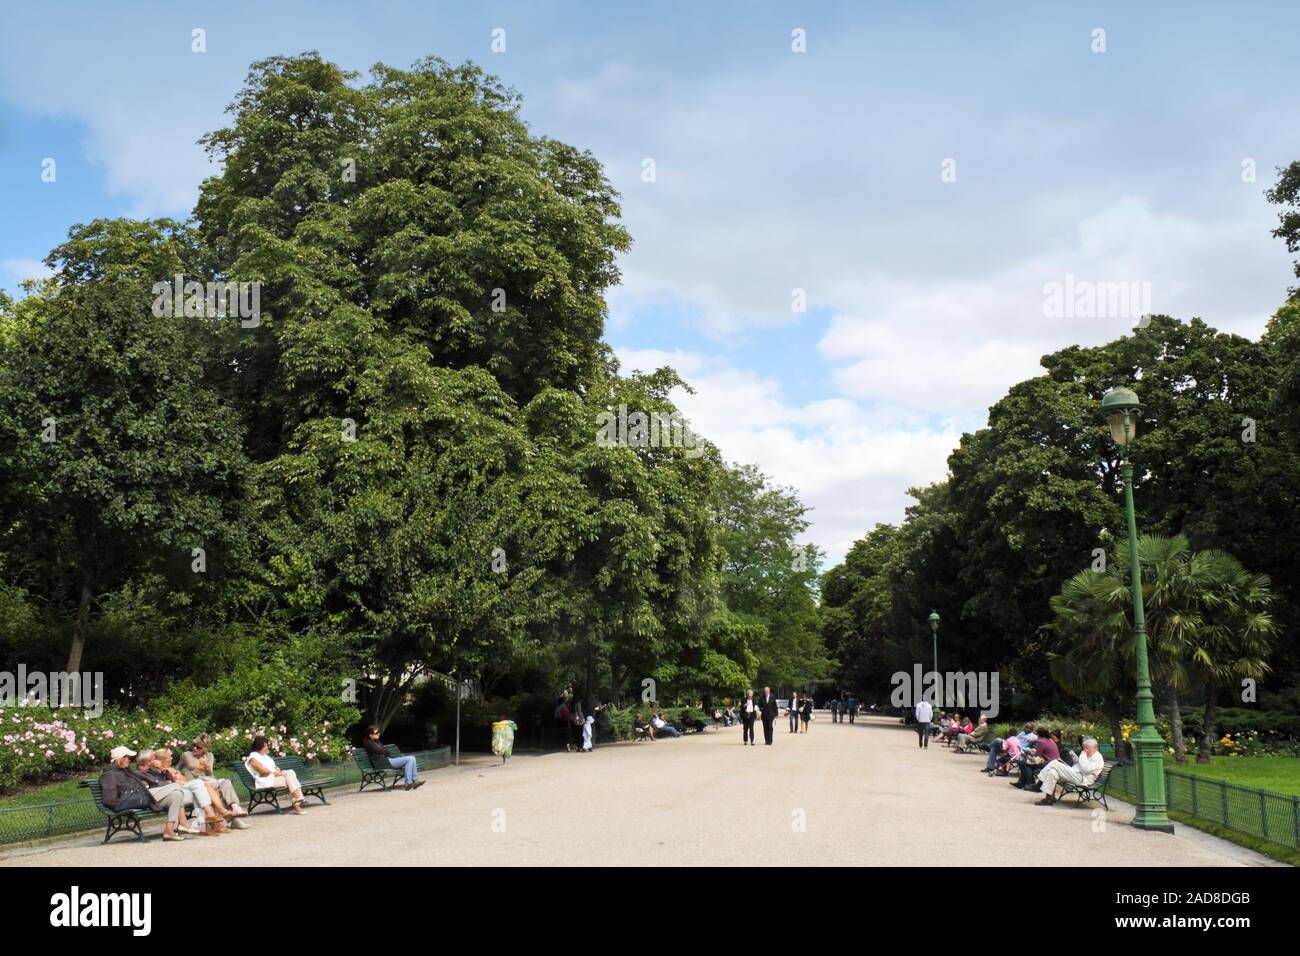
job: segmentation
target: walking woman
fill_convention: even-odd
[[[813,699],[811,693],[804,693],[802,700],[802,704],[800,714],[802,725],[802,731],[805,735],[808,731],[808,727],[812,716],[813,704]]]

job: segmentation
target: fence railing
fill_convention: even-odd
[[[1291,848],[1300,848],[1300,796],[1290,796],[1166,768],[1164,772],[1167,807],[1216,824],[1235,831],[1257,837]],[[1129,795],[1136,795],[1136,768],[1130,764],[1114,764],[1111,773],[1111,789]]]
[[[93,804],[90,794],[86,791],[85,796],[73,799],[0,808],[0,845],[26,841],[98,828],[103,830],[107,819]],[[330,776],[334,778],[331,788],[360,784],[360,773],[354,760],[349,760],[312,766],[320,776]],[[414,752],[419,770],[428,771],[445,767],[450,763],[450,748],[445,746],[432,750]],[[242,785],[235,782],[237,793],[244,794]],[[98,774],[86,773],[87,780]]]

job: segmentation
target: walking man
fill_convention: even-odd
[[[829,706],[833,723],[839,722],[839,701],[837,697],[832,697]]]
[[[919,736],[918,747],[928,747],[930,723],[933,716],[933,709],[931,704],[922,697],[915,706],[915,716]]]
[[[793,691],[788,705],[789,725],[789,731],[792,733],[798,733],[799,717],[799,693]]]
[[[740,714],[743,732],[743,745],[750,745],[755,744],[754,735],[754,725],[758,712],[758,702],[753,699],[754,690],[750,689],[746,691],[746,696],[740,707]]]
[[[847,701],[847,706],[849,723],[854,723],[859,707],[859,702],[855,695],[850,694]]]
[[[765,687],[763,697],[760,703],[760,712],[766,745],[773,745],[774,722],[778,713],[777,703],[770,687]]]

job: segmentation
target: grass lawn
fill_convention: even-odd
[[[1191,761],[1181,766],[1174,763],[1173,758],[1166,756],[1166,767],[1182,773],[1194,774],[1243,786],[1254,787],[1286,795],[1300,796],[1300,758],[1284,756],[1243,757],[1213,756],[1210,766],[1197,765]]]

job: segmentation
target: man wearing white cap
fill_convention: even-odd
[[[164,840],[177,842],[185,840],[176,831],[184,800],[184,791],[176,786],[151,788],[149,782],[130,768],[131,759],[137,753],[124,746],[118,746],[112,750],[110,755],[111,767],[100,776],[103,804],[111,810],[146,809],[157,811],[165,808],[167,812],[167,822],[164,827]]]

